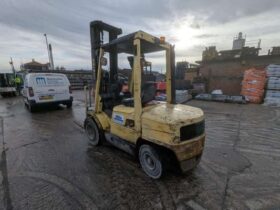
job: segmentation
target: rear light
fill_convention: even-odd
[[[71,95],[72,91],[72,88],[70,84],[69,88],[69,92]]]
[[[30,87],[28,88],[29,96],[32,97],[34,96],[34,92],[32,87]]]

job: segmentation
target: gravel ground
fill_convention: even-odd
[[[280,109],[265,107],[261,105],[243,105],[196,101],[187,102],[188,104],[200,107],[206,112],[206,129],[207,135],[205,148],[201,163],[193,172],[182,175],[169,174],[159,181],[155,181],[147,177],[142,171],[138,163],[130,156],[108,145],[96,148],[90,148],[83,130],[80,126],[84,118],[83,92],[74,92],[75,100],[71,110],[64,107],[42,110],[32,114],[27,111],[20,97],[0,99],[0,116],[4,118],[4,149],[0,141],[1,156],[0,161],[0,209],[146,209],[280,209]]]

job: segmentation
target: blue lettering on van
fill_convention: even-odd
[[[36,77],[36,83],[39,85],[46,85],[46,81],[44,77]]]
[[[118,124],[124,125],[124,116],[123,115],[114,113],[113,116],[113,121]]]
[[[48,85],[59,86],[63,86],[65,85],[64,78],[62,77],[47,77],[47,83]]]

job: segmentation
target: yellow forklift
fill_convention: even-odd
[[[87,116],[84,122],[84,128],[89,140],[89,144],[96,147],[106,141],[136,157],[145,173],[152,178],[156,179],[160,178],[169,167],[175,165],[184,172],[193,169],[200,161],[203,152],[205,137],[204,126],[204,114],[201,109],[181,104],[175,104],[174,76],[175,60],[174,46],[166,42],[164,37],[158,38],[142,31],[138,31],[124,36],[119,37],[123,30],[100,21],[94,21],[90,23],[91,41],[92,63],[95,79],[94,104],[92,110],[87,105]],[[161,51],[165,52],[166,80],[167,85],[166,92],[167,98],[166,102],[155,101],[155,87],[153,82],[145,81],[145,71],[143,71],[143,62],[146,54]],[[129,59],[132,68],[130,78],[128,82],[129,91],[122,92],[122,84],[118,78],[118,55],[123,53],[131,55],[133,59]],[[102,66],[107,65],[107,59],[103,56],[109,56],[109,71],[104,70]],[[104,42],[104,36],[106,32],[109,42]]]

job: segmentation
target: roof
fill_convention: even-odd
[[[134,49],[133,42],[136,38],[136,37],[141,39],[143,41],[141,46],[141,50],[143,53],[147,53],[159,51],[163,50],[165,49],[161,46],[160,45],[160,39],[151,35],[148,34],[142,31],[139,31],[132,33],[118,38],[110,42],[103,45],[102,46],[106,52],[110,52],[117,47],[117,52],[119,53],[123,53],[134,54]],[[142,36],[137,35],[147,35],[151,37],[155,43],[152,43],[145,40],[147,39],[141,38]]]
[[[11,69],[0,69],[0,74],[11,74],[9,73],[13,74],[13,70]]]
[[[25,65],[34,66],[46,66],[49,64],[47,63],[48,64],[43,64],[36,61],[33,61],[23,64],[25,67]]]
[[[260,55],[256,56],[249,56],[237,57],[229,58],[217,59],[201,61],[195,61],[201,65],[204,65],[202,64],[218,63],[229,62],[233,62],[231,61],[237,62],[249,60],[259,60],[257,61],[268,59],[276,59],[280,61],[280,55]]]
[[[92,71],[90,70],[76,70],[78,71],[74,70],[75,71],[69,70],[34,70],[30,69],[32,70],[23,70],[16,73],[57,73],[68,74],[72,74],[81,75],[79,74],[88,75],[92,75]]]
[[[65,76],[65,74],[61,73],[55,73],[49,72],[51,73],[28,73],[27,75],[31,76],[29,77],[38,76]]]
[[[6,70],[0,70],[0,74],[6,74],[10,73],[13,74],[13,71],[12,70],[8,70],[4,69]]]

